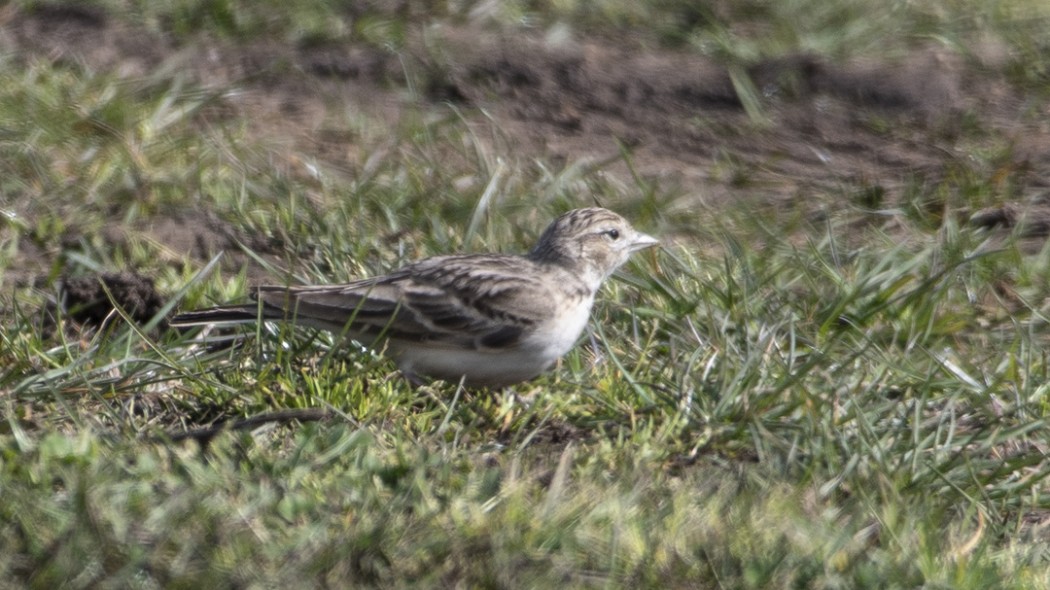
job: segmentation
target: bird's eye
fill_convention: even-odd
[[[612,240],[617,240],[620,236],[619,230],[615,229],[610,229],[603,232],[606,235]]]

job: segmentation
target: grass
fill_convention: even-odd
[[[0,230],[0,416],[0,577],[26,587],[426,586],[561,586],[763,588],[1042,588],[1050,575],[1047,553],[1047,314],[1050,250],[1032,251],[1023,239],[964,227],[950,212],[999,204],[1003,180],[997,152],[975,153],[939,183],[916,182],[897,210],[835,207],[817,224],[801,213],[700,205],[679,190],[636,175],[624,182],[586,166],[521,159],[499,141],[482,141],[459,114],[418,112],[377,131],[343,120],[364,142],[360,160],[334,167],[304,151],[281,153],[259,139],[231,106],[229,89],[202,89],[166,70],[137,81],[72,65],[11,57],[0,62],[0,120],[15,121],[0,137],[3,200]],[[163,310],[145,326],[118,316],[105,331],[80,330],[65,318],[43,331],[38,315],[58,275],[128,268],[151,275],[171,306],[190,308],[244,296],[246,260],[266,263],[273,281],[332,282],[383,271],[420,256],[463,250],[523,250],[555,213],[596,199],[666,240],[663,250],[637,256],[603,292],[590,335],[551,373],[511,391],[482,394],[440,383],[413,389],[379,355],[344,349],[331,336],[281,327],[260,329],[226,350],[200,350],[190,336],[164,329]],[[302,2],[263,5],[299,18],[265,19],[245,2],[143,4],[132,17],[190,38],[195,30],[236,39],[261,36],[339,40],[351,34]],[[150,225],[179,211],[212,210],[239,235],[267,238],[213,262],[172,251],[153,240]],[[567,4],[510,6],[582,27],[616,27],[657,17],[610,2],[600,18]],[[323,421],[262,424],[179,441],[180,433],[228,420],[300,409],[325,410]],[[16,280],[30,253],[51,265],[42,286]],[[970,19],[1007,38],[1024,30],[969,11]],[[922,25],[954,32],[957,21],[935,14]],[[856,24],[860,6],[844,1],[835,13]],[[742,4],[737,9],[776,10],[771,3]],[[1037,61],[1025,84],[1042,79]],[[740,26],[742,14],[716,15]]]

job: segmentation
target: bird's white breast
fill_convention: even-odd
[[[593,301],[593,297],[581,297],[571,305],[565,307],[545,322],[525,341],[524,346],[538,350],[552,362],[564,355],[573,347],[588,322]]]
[[[408,375],[423,375],[457,382],[463,376],[468,385],[495,387],[530,380],[546,370],[573,347],[587,323],[594,297],[586,297],[567,305],[542,323],[532,327],[517,344],[506,348],[474,349],[435,346],[405,347],[395,353],[399,368]]]

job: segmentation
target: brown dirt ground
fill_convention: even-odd
[[[351,139],[324,127],[325,115],[333,109],[352,109],[395,123],[406,109],[447,109],[452,103],[472,125],[497,127],[511,150],[556,161],[603,160],[617,156],[619,142],[630,147],[635,168],[644,176],[675,187],[706,207],[803,205],[820,212],[836,195],[855,194],[870,208],[893,207],[911,182],[935,183],[961,169],[972,170],[973,145],[997,146],[1002,155],[987,169],[976,170],[990,179],[1010,176],[1000,207],[978,212],[957,212],[977,224],[1009,227],[1022,219],[1035,220],[1031,232],[1042,239],[1050,226],[1050,109],[1013,88],[999,73],[1006,51],[989,45],[969,60],[937,47],[916,48],[907,58],[891,63],[866,59],[834,64],[810,55],[790,56],[756,65],[747,72],[762,97],[765,121],[756,121],[744,110],[727,68],[706,58],[683,52],[627,49],[621,40],[588,39],[552,44],[540,38],[452,28],[431,31],[426,50],[415,40],[401,56],[354,44],[304,48],[268,43],[237,45],[205,41],[186,47],[126,26],[116,19],[91,9],[46,7],[25,14],[9,7],[0,11],[0,48],[28,59],[66,60],[125,76],[142,76],[163,65],[178,68],[204,85],[238,85],[244,92],[230,106],[254,124],[254,131],[275,145],[288,145],[322,160],[346,167],[355,149]],[[204,259],[231,241],[230,233],[215,223],[201,223],[195,214],[156,221],[155,239],[173,250]],[[406,70],[426,81],[415,93],[407,92]],[[610,174],[627,174],[622,164],[608,169]]]

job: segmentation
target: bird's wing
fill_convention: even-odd
[[[515,346],[526,330],[554,314],[557,303],[550,284],[524,259],[507,256],[445,256],[424,260],[388,275],[342,285],[292,288],[261,287],[256,294],[266,305],[283,309],[290,320],[335,331],[345,329],[352,334],[388,337],[392,339],[481,348],[503,348]]]
[[[279,309],[288,319],[337,332],[344,330],[354,336],[382,336],[398,340],[499,349],[517,344],[525,331],[554,314],[556,302],[551,285],[543,280],[543,273],[523,272],[531,263],[522,258],[507,256],[441,256],[423,260],[391,274],[336,286],[284,288],[260,287],[255,295],[272,310]]]

